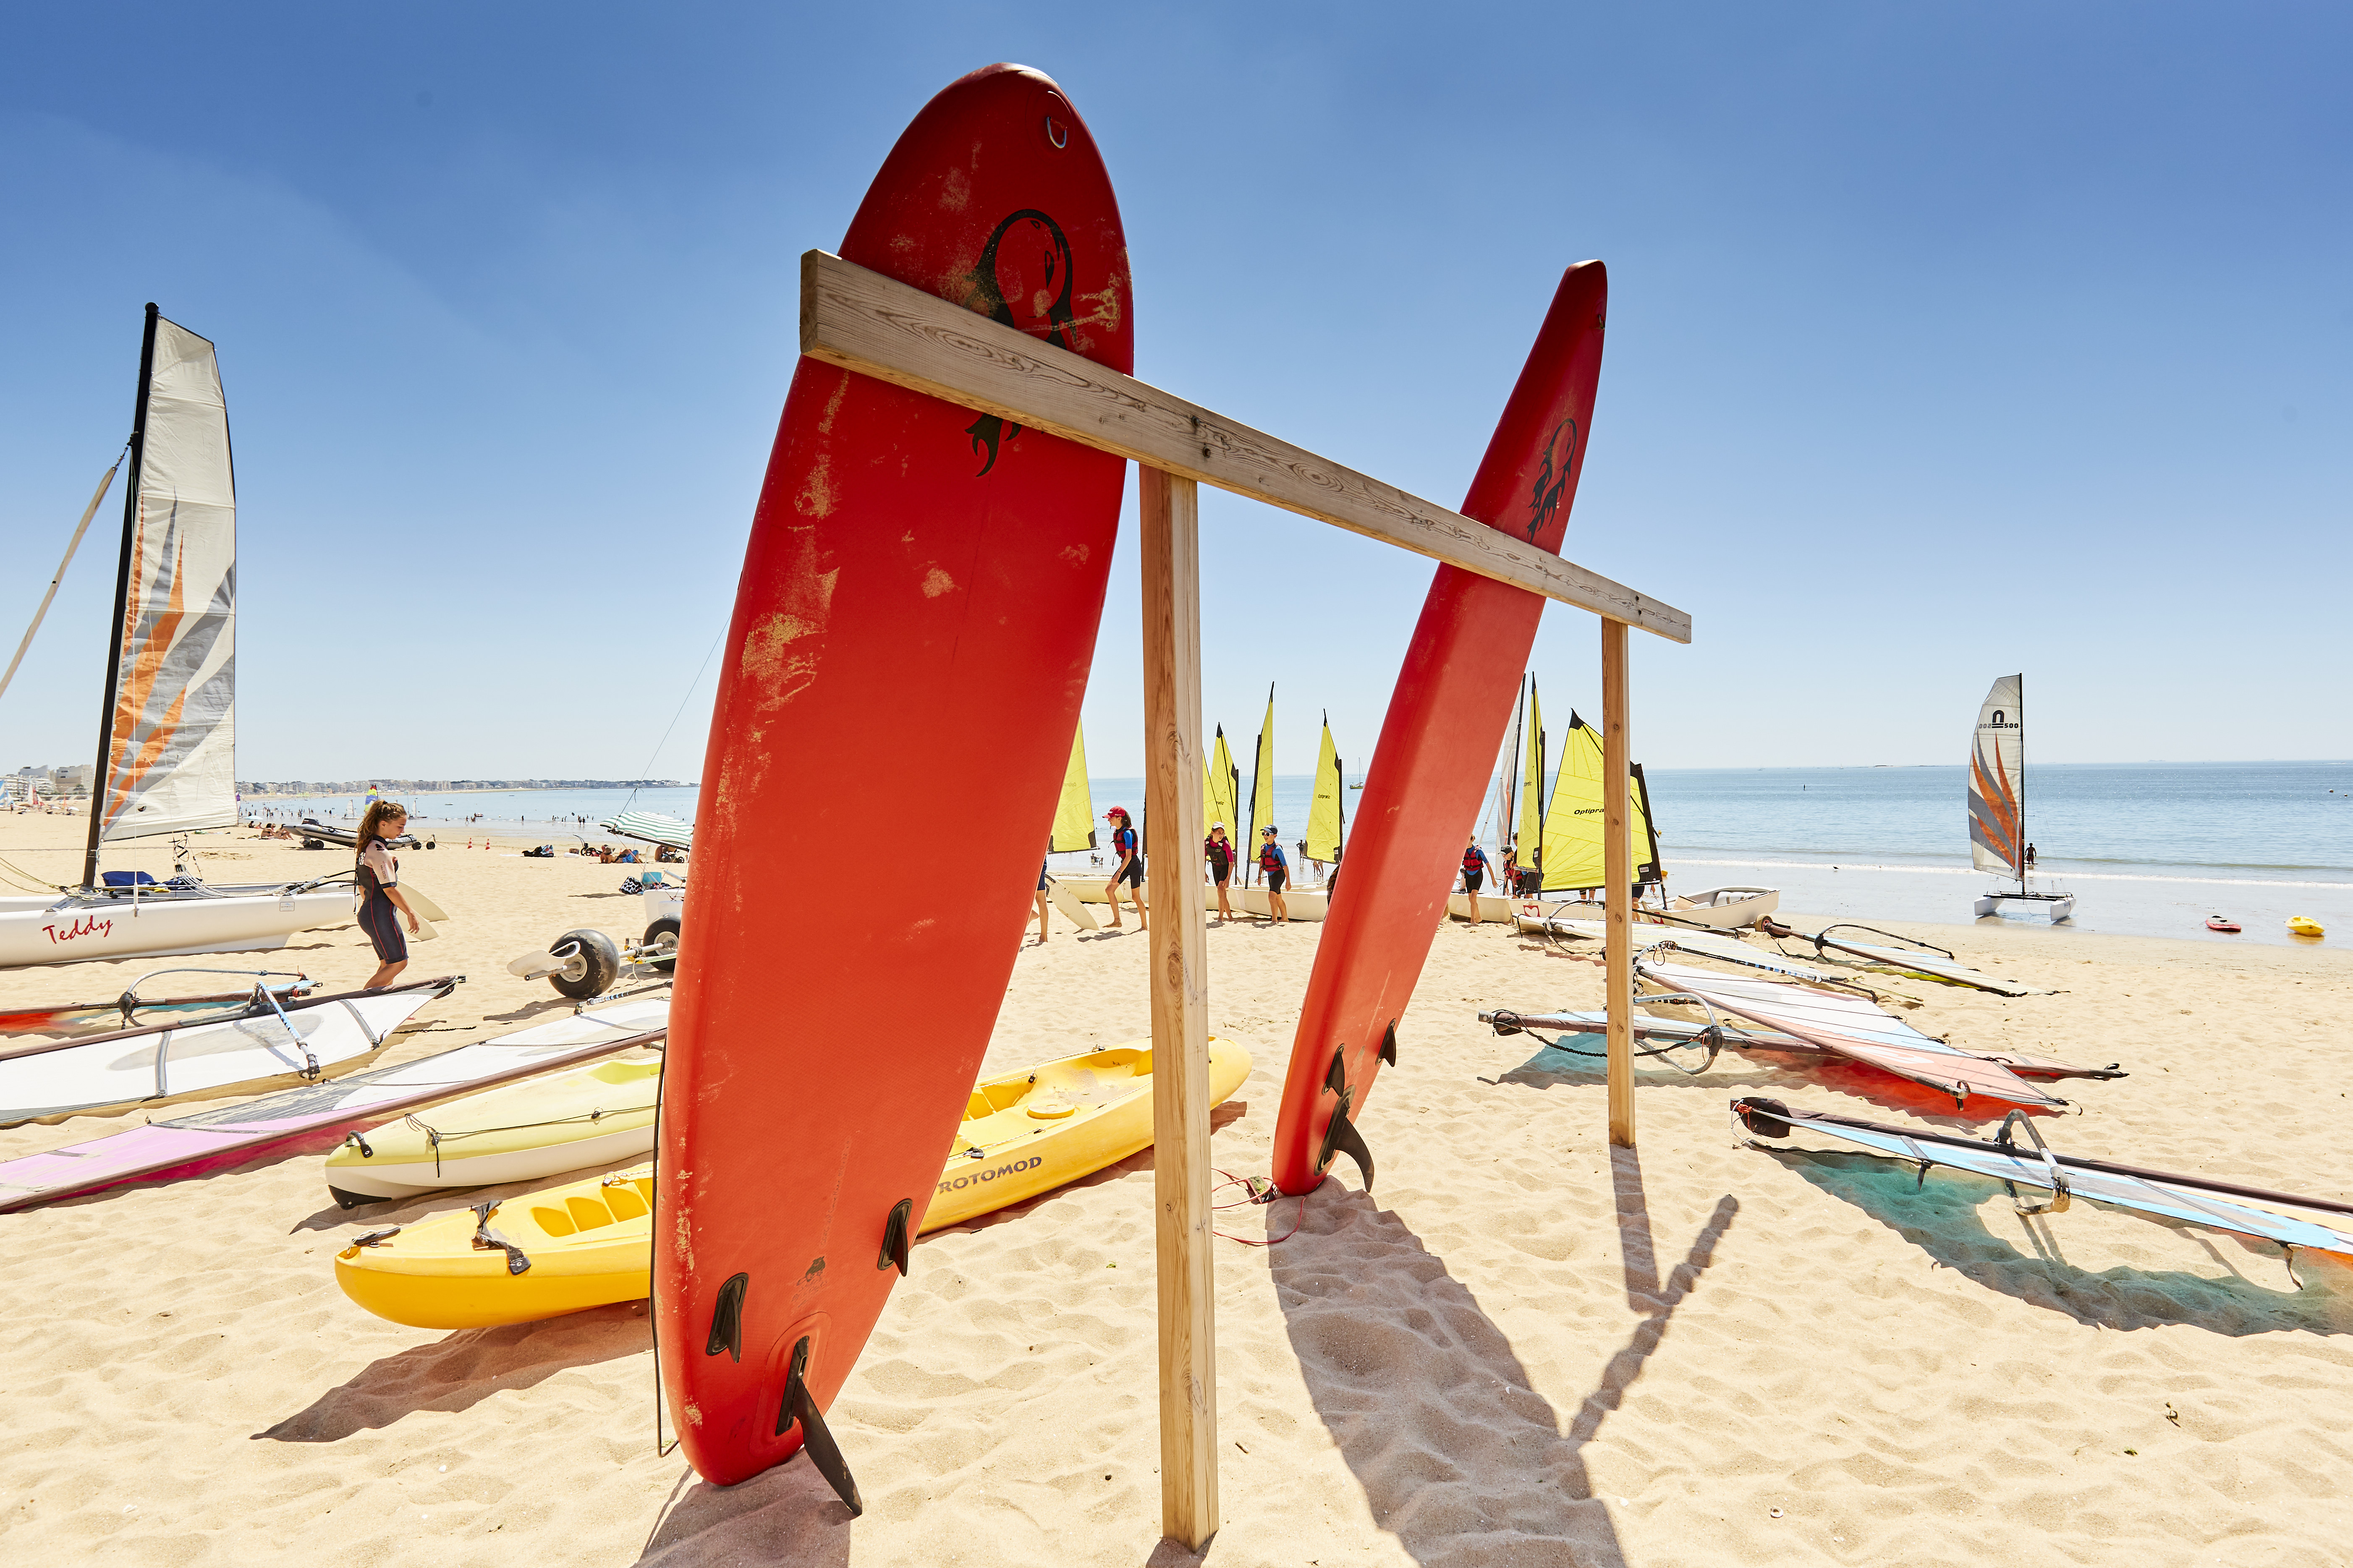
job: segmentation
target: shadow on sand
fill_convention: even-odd
[[[1868,1154],[1777,1149],[1760,1149],[1816,1187],[1860,1209],[1948,1268],[1989,1289],[2080,1322],[2119,1331],[2185,1324],[2232,1337],[2278,1331],[2353,1333],[2353,1273],[2300,1255],[2296,1266],[2308,1283],[2297,1289],[2276,1245],[2136,1213],[2131,1219],[2173,1231],[2199,1246],[2229,1277],[2212,1278],[2179,1270],[2117,1267],[2094,1272],[2069,1263],[2062,1248],[2067,1216],[2011,1215],[2000,1182],[1972,1173],[1938,1167],[1919,1184],[1916,1167]],[[2018,1227],[2023,1248],[1989,1228],[1987,1215],[2006,1216]]]
[[[440,1340],[378,1360],[297,1414],[251,1436],[253,1439],[297,1443],[332,1443],[365,1430],[385,1427],[417,1411],[460,1412],[500,1391],[530,1388],[567,1369],[644,1352],[651,1349],[651,1332],[642,1303],[606,1307],[538,1322],[456,1331]]]
[[[1298,1234],[1271,1255],[1279,1300],[1312,1401],[1365,1491],[1375,1519],[1421,1564],[1493,1560],[1621,1568],[1627,1560],[1606,1505],[1593,1495],[1582,1454],[1663,1341],[1674,1311],[1697,1284],[1739,1206],[1726,1194],[1671,1271],[1659,1273],[1637,1155],[1614,1148],[1612,1176],[1627,1300],[1640,1321],[1566,1423],[1531,1383],[1507,1340],[1472,1295],[1394,1214],[1379,1210],[1367,1194],[1329,1183]]]

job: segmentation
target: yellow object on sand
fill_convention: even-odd
[[[459,1329],[526,1321],[649,1296],[650,1290],[652,1165],[643,1165],[500,1201],[485,1216],[471,1209],[439,1215],[346,1247],[334,1259],[338,1284],[353,1300],[381,1318],[424,1329]],[[1152,1144],[1152,1051],[1142,1042],[1047,1063],[976,1084],[922,1226],[923,1233],[962,1223],[1090,1175]],[[1221,1103],[1238,1089],[1251,1068],[1250,1053],[1234,1041],[1213,1037],[1209,1042],[1209,1103]]]
[[[2323,937],[2326,931],[2320,922],[2307,916],[2291,917],[2287,923],[2292,934],[2313,937]]]

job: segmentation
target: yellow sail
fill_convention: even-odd
[[[1544,890],[1548,893],[1605,887],[1603,804],[1604,748],[1601,736],[1573,711],[1559,772],[1544,826]],[[1655,857],[1641,781],[1630,773],[1628,782],[1630,863],[1635,867],[1638,880],[1646,879]]]
[[[1306,857],[1313,860],[1335,863],[1340,859],[1344,828],[1341,765],[1325,714],[1305,836]]]
[[[1082,723],[1074,732],[1073,744],[1053,825],[1050,847],[1058,852],[1092,849],[1097,847],[1095,825],[1087,772]]]
[[[1268,705],[1256,746],[1250,801],[1250,826],[1242,848],[1247,867],[1255,865],[1260,828],[1274,823],[1273,798],[1273,687],[1271,683]]]
[[[1239,775],[1220,724],[1217,730],[1212,753],[1205,765],[1203,797],[1206,823],[1225,825],[1229,843],[1240,845],[1242,827],[1238,816],[1240,798]]]
[[[1516,843],[1522,870],[1535,870],[1550,863],[1544,851],[1546,747],[1535,683],[1529,679],[1525,717],[1525,732]]]

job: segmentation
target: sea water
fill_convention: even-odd
[[[2065,929],[2228,942],[2302,942],[2285,931],[2290,915],[2310,915],[2329,928],[2332,941],[2353,939],[2353,763],[2263,763],[2031,765],[2026,782],[2027,837],[2038,849],[2034,890],[2073,892],[2078,903]],[[1966,768],[1936,767],[1651,771],[1648,777],[1665,862],[1678,889],[1741,882],[1780,887],[1785,910],[1840,918],[1970,922],[1976,897],[2016,883],[1971,868],[1967,838]],[[2047,912],[2021,903],[1991,919],[2047,926]],[[2221,912],[2245,928],[2238,937],[2208,932],[2204,920]]]
[[[2034,889],[2075,893],[2074,918],[2060,930],[2287,944],[2286,919],[2307,914],[2329,928],[2328,943],[2353,941],[2353,763],[2036,764],[2028,772],[2027,833],[2039,850]],[[1648,781],[1671,888],[1678,892],[1741,882],[1780,888],[1785,910],[1850,921],[1893,920],[1969,923],[1976,897],[2014,884],[1970,868],[1967,837],[1965,768],[1955,766],[1876,768],[1649,770]],[[698,790],[682,788],[486,792],[407,796],[414,831],[464,834],[470,827],[569,844],[609,837],[596,825],[626,807],[692,820]],[[1091,779],[1100,849],[1054,857],[1057,871],[1076,877],[1110,865],[1104,810],[1123,805],[1142,823],[1145,781],[1133,776]],[[1273,779],[1273,819],[1296,873],[1313,788],[1310,774]],[[338,822],[355,819],[364,803],[355,796],[248,803]],[[2220,911],[2246,928],[2240,937],[2209,933],[2203,921]],[[2047,925],[2047,912],[2022,906],[1997,918],[2010,924]],[[1481,808],[1482,837],[1493,858],[1493,781]],[[1240,844],[1251,837],[1247,803],[1229,836]],[[1343,800],[1352,827],[1363,792],[1350,787]]]

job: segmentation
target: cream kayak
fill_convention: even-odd
[[[651,1153],[660,1058],[636,1055],[590,1064],[483,1091],[353,1134],[326,1158],[324,1172],[329,1189],[343,1206],[414,1196],[424,1192],[543,1179],[566,1172],[611,1167]]]

